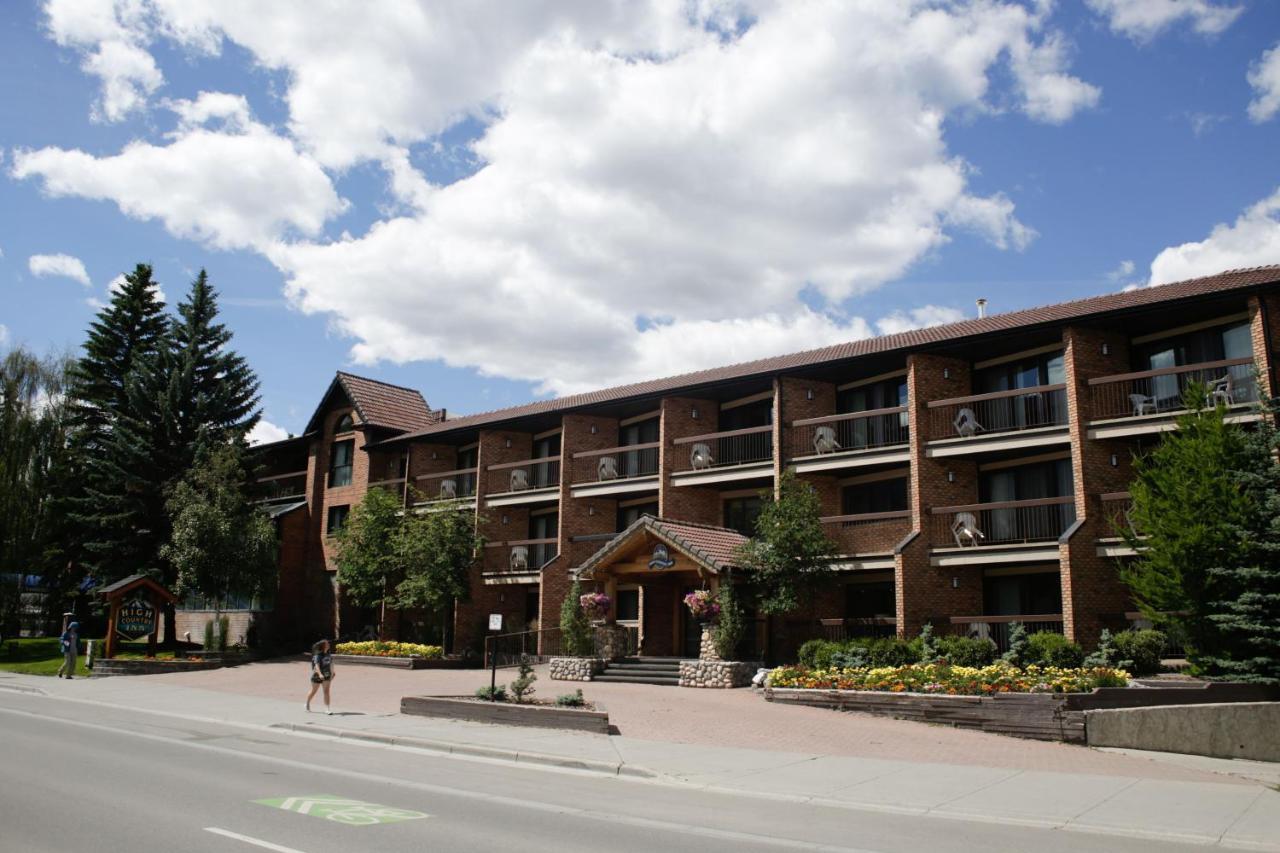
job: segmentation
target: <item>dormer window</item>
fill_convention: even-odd
[[[354,428],[354,422],[351,413],[348,412],[342,415],[337,422],[334,429],[334,434],[339,434],[352,431]]]

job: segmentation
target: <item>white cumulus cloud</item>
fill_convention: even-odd
[[[149,40],[148,8],[145,0],[50,0],[45,4],[46,25],[51,37],[61,46],[73,48],[82,56],[81,68],[101,81],[101,94],[91,113],[95,119],[115,122],[144,107],[148,97],[163,84],[163,76],[147,47]]]
[[[1280,187],[1270,196],[1249,207],[1231,224],[1221,223],[1215,226],[1206,239],[1167,248],[1160,252],[1152,263],[1149,284],[1153,285],[1213,274],[1227,269],[1280,264]]]
[[[1245,11],[1241,4],[1218,2],[1214,0],[1086,0],[1087,5],[1098,14],[1106,18],[1112,30],[1141,42],[1149,41],[1167,29],[1181,22],[1187,22],[1195,32],[1208,36],[1216,35],[1227,29]]]
[[[303,0],[136,0],[146,6],[145,38],[214,54],[235,44],[261,67],[282,72],[288,127],[277,130],[255,122],[243,97],[218,91],[166,104],[178,118],[166,145],[135,142],[113,157],[56,149],[17,152],[13,174],[42,180],[46,193],[109,199],[132,217],[159,219],[175,235],[260,251],[285,274],[287,297],[303,311],[328,315],[360,361],[432,359],[531,382],[555,394],[871,335],[874,324],[849,313],[850,300],[897,277],[960,233],[975,235],[1000,250],[1021,250],[1036,236],[1005,192],[977,195],[968,185],[975,167],[947,150],[947,119],[1017,111],[1033,122],[1060,123],[1099,102],[1100,90],[1070,72],[1070,45],[1049,23],[1050,4],[992,0],[874,3],[677,2],[507,3],[497,0],[328,7],[322,15]],[[363,232],[326,240],[322,226],[344,209],[329,178],[362,163],[384,169],[393,205]],[[443,131],[470,127],[465,152],[474,167],[453,183],[434,183],[420,164],[438,154]],[[912,313],[875,322],[875,329],[931,322]]]
[[[1254,90],[1255,94],[1248,107],[1249,116],[1255,122],[1260,123],[1275,117],[1280,111],[1280,42],[1264,53],[1250,68],[1247,77],[1248,82]]]
[[[91,281],[83,262],[77,257],[65,254],[59,253],[50,255],[40,254],[30,256],[28,262],[28,269],[31,274],[38,277],[63,277],[72,279],[87,287],[91,286]]]
[[[247,436],[249,444],[253,445],[269,443],[282,440],[290,436],[286,429],[261,418]]]

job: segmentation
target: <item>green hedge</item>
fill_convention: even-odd
[[[1082,647],[1068,640],[1064,635],[1054,632],[1044,631],[1031,634],[1027,637],[1027,645],[1024,655],[1024,665],[1036,665],[1069,669],[1081,667],[1085,658],[1085,653]]]

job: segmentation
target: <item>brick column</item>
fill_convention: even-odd
[[[1119,578],[1119,565],[1115,559],[1097,556],[1097,539],[1114,535],[1099,496],[1104,493],[1127,490],[1132,474],[1132,445],[1122,440],[1088,439],[1088,423],[1092,418],[1092,402],[1088,378],[1124,373],[1130,369],[1127,337],[1117,329],[1070,327],[1063,330],[1068,410],[1076,517],[1080,524],[1072,535],[1059,546],[1065,636],[1085,646],[1094,646],[1102,628],[1131,607],[1131,597]]]
[[[976,503],[978,499],[977,467],[975,462],[954,458],[935,460],[927,457],[925,445],[930,438],[928,401],[968,395],[971,389],[969,363],[963,360],[928,354],[914,354],[908,357],[908,408],[910,415],[910,441],[911,467],[908,485],[914,530],[919,533],[895,558],[895,589],[899,636],[911,637],[917,634],[925,622],[955,615],[974,615],[982,610],[982,580],[980,569],[939,569],[930,566],[929,555],[934,522],[930,511],[933,507]],[[934,626],[941,632],[946,628],[939,624]]]
[[[421,493],[421,500],[431,500],[439,497],[438,487],[431,493],[423,492],[422,487],[425,477],[457,469],[457,447],[453,445],[428,443],[414,443],[406,465],[407,481],[406,493],[409,499],[406,503],[412,503],[414,493]]]
[[[1280,390],[1277,386],[1277,365],[1276,348],[1280,346],[1280,298],[1268,295],[1254,295],[1249,298],[1249,307],[1253,352],[1259,375],[1259,389],[1271,396],[1280,395]]]
[[[674,445],[674,439],[718,431],[718,403],[710,400],[687,398],[664,398],[660,404],[660,447],[659,514],[666,518],[716,525],[721,524],[720,492],[715,488],[673,487],[671,483],[671,472],[678,469],[675,461],[690,454],[690,445]],[[698,412],[698,418],[694,419],[691,414],[695,408]]]

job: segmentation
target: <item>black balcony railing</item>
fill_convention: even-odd
[[[931,544],[935,547],[972,547],[1057,540],[1075,520],[1074,498],[1070,496],[932,508]]]
[[[976,395],[932,401],[927,404],[930,415],[929,439],[971,438],[983,435],[1004,433],[1041,427],[1065,425],[1068,421],[1067,403],[1065,385],[1058,384],[1015,389]]]
[[[557,456],[487,466],[488,477],[487,494],[491,495],[501,493],[537,490],[557,487],[560,481],[561,457]]]
[[[707,470],[765,462],[773,460],[773,425],[755,427],[698,435],[674,439],[674,464],[672,470],[676,472]]]
[[[1154,415],[1185,410],[1184,396],[1189,386],[1198,382],[1205,387],[1204,404],[1210,407],[1221,404],[1230,407],[1254,403],[1259,399],[1253,358],[1238,358],[1093,378],[1089,380],[1091,415],[1093,420]]]
[[[475,468],[420,475],[415,478],[415,488],[419,494],[418,501],[427,502],[444,500],[473,498],[476,494],[477,472]]]
[[[573,453],[572,459],[572,483],[577,485],[624,480],[656,475],[659,468],[659,442],[646,443]]]
[[[791,458],[827,455],[834,453],[906,445],[909,440],[909,416],[906,406],[880,409],[798,420],[791,423],[789,450]]]

